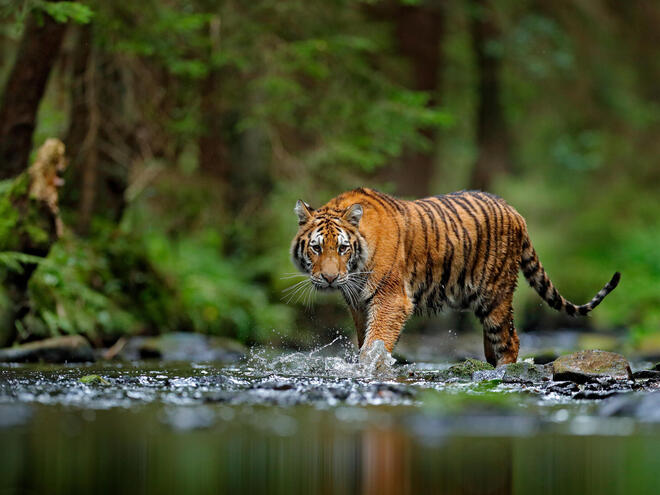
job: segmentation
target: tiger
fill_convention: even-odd
[[[500,197],[481,191],[462,191],[410,201],[397,198],[370,188],[359,188],[341,194],[317,209],[298,199],[294,209],[298,219],[298,231],[292,242],[290,252],[293,263],[318,291],[340,290],[350,310],[355,325],[361,360],[372,345],[381,340],[388,352],[392,352],[408,319],[415,313],[434,313],[447,309],[472,311],[482,324],[485,359],[494,367],[518,361],[519,339],[514,324],[512,302],[520,269],[530,285],[551,308],[573,316],[588,314],[619,284],[619,271],[587,304],[577,305],[565,299],[554,286],[543,267],[530,240],[524,218]]]

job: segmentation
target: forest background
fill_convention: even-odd
[[[660,4],[654,1],[420,0],[258,0],[83,1],[0,0],[0,193],[25,170],[47,136],[62,139],[70,162],[59,194],[63,232],[44,260],[27,259],[11,249],[0,250],[0,276],[4,278],[36,261],[20,311],[6,284],[0,287],[0,345],[63,334],[85,334],[96,346],[109,345],[122,335],[188,331],[231,336],[247,343],[277,342],[297,346],[311,345],[338,331],[352,336],[352,325],[338,295],[317,297],[313,304],[283,298],[294,269],[287,250],[297,228],[293,207],[299,197],[317,207],[342,191],[364,185],[409,198],[477,187],[501,195],[526,217],[531,238],[551,278],[564,295],[579,304],[591,298],[617,269],[622,272],[622,284],[589,318],[569,320],[541,304],[536,294],[522,283],[516,295],[517,325],[524,331],[572,326],[625,331],[633,345],[660,341],[660,56]],[[406,332],[468,331],[476,326],[471,317],[453,315],[413,321]],[[6,218],[0,218],[0,241],[13,235]]]

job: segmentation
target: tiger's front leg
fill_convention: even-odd
[[[360,350],[360,359],[362,360],[365,353],[376,341],[381,340],[384,344],[387,351],[391,353],[408,318],[412,315],[414,308],[412,303],[403,290],[395,294],[388,293],[380,294],[376,294],[367,309],[367,317],[365,337]]]

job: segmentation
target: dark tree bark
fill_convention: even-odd
[[[92,50],[92,29],[91,24],[79,27],[73,57],[71,83],[71,106],[70,123],[65,142],[70,158],[70,173],[68,179],[71,182],[66,190],[75,195],[75,204],[78,210],[78,215],[76,229],[79,234],[84,235],[88,233],[95,201],[97,176],[97,141],[99,126],[99,118],[96,109],[97,103],[95,73],[95,66]]]
[[[500,56],[496,49],[500,36],[499,29],[490,0],[473,0],[472,7],[471,31],[476,60],[478,83],[477,97],[476,136],[478,155],[473,169],[470,187],[478,189],[489,190],[496,175],[511,171],[510,137],[501,102],[499,73],[500,69]]]
[[[15,63],[11,72],[0,103],[0,179],[15,177],[25,169],[32,146],[32,139],[38,107],[45,90],[49,75],[56,61],[59,50],[67,25],[57,22],[44,14],[41,24],[33,15],[28,21],[19,47]]]
[[[203,133],[198,139],[200,173],[215,182],[223,197],[223,206],[226,213],[233,217],[245,210],[254,209],[260,204],[272,187],[272,179],[267,162],[264,158],[266,148],[264,135],[261,131],[253,129],[241,131],[237,129],[237,112],[224,100],[221,88],[223,78],[235,77],[224,71],[214,71],[203,81],[201,86]]]
[[[129,69],[122,67],[114,55],[104,52],[94,46],[93,29],[89,26],[83,26],[78,30],[76,48],[72,54],[71,81],[71,106],[70,123],[66,139],[67,149],[71,159],[62,201],[68,208],[77,211],[77,218],[74,224],[76,233],[87,236],[93,215],[101,215],[113,222],[120,222],[126,203],[125,194],[130,169],[133,163],[141,158],[137,137],[140,132],[133,118],[129,104],[134,101],[134,89],[124,71]]]
[[[428,92],[431,96],[428,106],[437,105],[437,93],[440,81],[441,63],[441,44],[443,33],[443,14],[440,8],[422,4],[415,6],[400,6],[394,11],[396,26],[396,31],[400,52],[404,58],[408,60],[412,71],[412,87],[416,90]],[[433,144],[427,151],[406,151],[397,170],[395,180],[400,194],[418,197],[429,196],[433,177],[435,154],[434,144],[437,133],[431,129],[420,129],[420,133]]]
[[[226,185],[229,181],[231,169],[223,126],[225,117],[222,106],[222,96],[220,92],[221,76],[218,71],[211,71],[206,78],[202,81],[201,94],[202,118],[203,131],[199,139],[199,166],[202,173],[216,178]]]

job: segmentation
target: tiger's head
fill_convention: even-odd
[[[292,243],[291,250],[292,261],[302,273],[308,274],[311,281],[317,289],[348,289],[356,282],[366,263],[367,245],[358,228],[363,215],[363,207],[359,204],[354,204],[344,209],[335,209],[326,206],[316,210],[300,199],[294,208],[299,224],[299,230]]]

